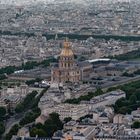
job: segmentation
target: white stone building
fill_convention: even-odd
[[[89,110],[93,110],[99,107],[103,107],[108,105],[112,105],[116,103],[115,102],[119,99],[123,97],[125,98],[125,96],[126,96],[124,91],[120,90],[115,90],[117,91],[112,91],[102,95],[94,97],[94,98],[89,101],[84,101],[80,102],[83,104],[87,104],[89,106]]]
[[[44,114],[46,116],[51,113],[54,112],[58,113],[60,115],[60,119],[63,120],[65,118],[71,117],[73,120],[77,120],[81,117],[87,115],[89,113],[88,110],[88,106],[84,105],[79,105],[63,104],[59,105],[61,104],[57,105],[53,107],[44,109],[43,111],[42,109],[42,114]]]

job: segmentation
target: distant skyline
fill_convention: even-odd
[[[11,4],[15,5],[18,4],[16,5],[21,4],[28,4],[40,2],[47,2],[48,3],[49,2],[50,3],[62,1],[65,2],[63,1],[68,2],[75,2],[79,3],[82,2],[86,3],[88,1],[92,1],[90,0],[0,0],[0,4],[10,4],[11,6]],[[132,1],[130,0],[92,0],[94,1],[98,1],[101,2],[99,1],[105,2],[107,2],[110,1],[108,2],[113,1]]]

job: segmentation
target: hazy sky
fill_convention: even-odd
[[[73,1],[77,2],[81,2],[81,1],[86,3],[88,0],[0,0],[0,4],[24,4],[35,3],[41,1],[45,2],[49,2],[53,3],[55,1],[59,1],[57,2],[62,1],[69,1],[73,2]],[[113,0],[116,1],[131,1],[129,0]],[[112,1],[110,0],[95,0],[98,1]]]
[[[54,0],[0,0],[1,3],[16,3],[17,2],[18,3],[38,2],[38,1],[43,1],[44,2],[45,1],[51,2],[54,1]],[[81,0],[63,0],[63,1],[81,1]],[[114,0],[114,1],[129,1],[129,0]],[[96,0],[96,1],[110,1],[110,0]],[[60,0],[57,0],[57,1],[60,1]],[[83,0],[83,1],[86,1],[86,0]],[[56,1],[56,0],[55,0]]]

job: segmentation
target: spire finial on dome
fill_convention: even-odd
[[[62,46],[64,46],[62,50],[60,55],[63,56],[73,56],[73,54],[72,50],[70,46],[70,41],[69,43],[68,38],[65,38],[64,45]]]
[[[69,48],[70,44],[67,37],[66,36],[64,43],[64,48]]]

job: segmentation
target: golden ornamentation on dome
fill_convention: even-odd
[[[69,43],[67,37],[64,42],[64,48],[69,48],[70,46],[70,41]]]
[[[70,41],[69,43],[67,38],[64,42],[64,47],[61,52],[60,56],[64,56],[68,57],[69,56],[73,56],[74,55],[72,50],[70,46]]]
[[[65,139],[66,140],[73,140],[72,136],[68,135],[67,135]]]

